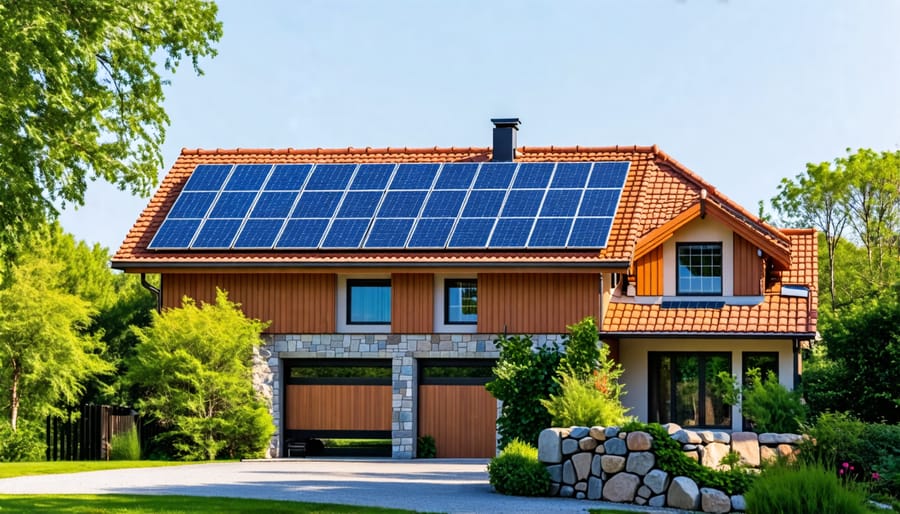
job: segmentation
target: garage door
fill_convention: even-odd
[[[494,360],[419,360],[418,432],[420,436],[430,435],[435,439],[438,458],[488,458],[496,455],[496,434],[497,402],[483,386],[491,379]]]
[[[289,456],[302,442],[305,455],[370,455],[391,456],[391,360],[347,360],[311,359],[286,361],[284,406],[285,420],[285,455]]]

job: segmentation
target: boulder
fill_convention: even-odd
[[[753,467],[759,467],[760,463],[760,448],[756,434],[752,432],[735,432],[731,437],[731,450],[741,455],[741,463]]]
[[[585,480],[590,475],[591,469],[591,462],[593,455],[589,453],[578,453],[572,457],[571,461],[573,463],[577,480]]]
[[[585,482],[577,482],[579,483],[575,484],[574,489],[579,492],[583,492],[587,491],[587,483]]]
[[[768,446],[760,446],[759,450],[760,452],[760,458],[761,462],[768,462],[777,459],[777,454],[776,450]]]
[[[743,495],[732,495],[731,498],[731,504],[732,510],[737,511],[746,511],[746,502]]]
[[[641,485],[643,486],[640,486],[636,494],[639,499],[641,498],[646,500],[646,499],[650,497],[652,493],[650,489],[645,485]]]
[[[605,432],[605,427],[599,426],[592,426],[589,431],[589,435],[596,440],[601,442],[606,440]]]
[[[798,444],[802,439],[801,435],[788,433],[784,434],[768,433],[759,434],[759,440],[760,444],[774,445],[781,444]]]
[[[656,462],[654,453],[648,452],[632,452],[627,456],[626,471],[632,473],[642,476],[646,475],[654,466]]]
[[[631,451],[646,451],[650,449],[653,440],[649,433],[641,431],[628,433],[626,439],[627,448]]]
[[[701,460],[701,464],[707,467],[715,469],[721,469],[722,467],[720,463],[723,457],[725,457],[730,451],[730,446],[720,443],[711,443],[707,445],[702,453]]]
[[[627,473],[618,473],[604,483],[602,498],[609,501],[618,502],[633,502],[635,498],[635,494],[640,483],[640,478],[635,475]]]
[[[685,456],[692,459],[693,460],[699,462],[700,458],[698,453],[695,449],[695,451],[687,451],[683,452]]]
[[[668,485],[669,479],[669,474],[662,470],[657,469],[649,472],[644,478],[644,484],[649,487],[654,494],[660,494],[664,493]]]
[[[626,458],[622,456],[608,455],[601,456],[601,469],[605,472],[611,474],[620,472],[625,469]]]
[[[791,462],[795,457],[795,453],[799,451],[793,446],[789,444],[779,444],[776,449],[779,455],[783,457],[787,457]]]
[[[669,507],[687,510],[697,510],[700,503],[700,493],[697,485],[690,477],[679,476],[674,479],[668,490],[667,497],[667,503]]]
[[[554,496],[558,496],[560,492],[560,484],[556,483],[551,483],[551,486],[548,495],[549,496],[553,497]]]
[[[588,436],[588,437],[581,438],[578,442],[579,448],[583,451],[592,451],[599,445],[598,441],[593,438]]]
[[[562,481],[562,465],[557,464],[556,465],[552,465],[546,467],[552,481],[557,483]]]
[[[607,427],[604,431],[604,433],[607,439],[613,438],[617,437],[620,431],[621,430],[617,427]]]
[[[602,444],[600,444],[595,448],[594,452],[597,454],[601,454],[601,455],[606,453],[605,448]]]
[[[594,455],[592,458],[591,467],[591,474],[594,476],[601,477],[603,469],[602,468],[602,456],[598,455]]]
[[[570,428],[569,437],[573,439],[580,439],[589,435],[589,428],[581,426],[574,426]]]
[[[567,439],[562,439],[562,455],[568,455],[573,454],[579,450],[578,441],[574,439]]]
[[[558,429],[549,428],[542,431],[539,436],[539,445],[538,458],[541,462],[555,464],[562,461],[561,438]]]
[[[563,478],[562,483],[569,485],[573,485],[577,480],[576,478],[574,466],[570,459],[563,464]]]
[[[670,435],[671,435],[683,429],[682,428],[681,426],[675,423],[668,423],[661,426],[666,430],[666,432]]]
[[[593,476],[589,478],[588,483],[587,498],[591,500],[598,500],[602,498],[603,481],[599,478]]]
[[[679,442],[683,444],[701,444],[702,440],[700,436],[695,432],[688,430],[680,430],[672,434],[672,438]]]
[[[731,436],[729,433],[721,431],[713,431],[713,442],[716,442],[724,444],[731,444]]]
[[[665,505],[666,499],[665,495],[658,495],[649,499],[648,505],[652,507],[664,507]]]
[[[703,443],[710,443],[714,442],[714,437],[712,431],[704,430],[706,431],[699,431],[695,433],[699,436]]]
[[[627,455],[627,449],[625,441],[617,438],[609,439],[604,443],[605,453],[613,455]]]
[[[575,497],[577,499],[582,500],[586,498],[585,492],[581,491],[577,491]]]
[[[701,498],[701,507],[703,512],[718,513],[727,513],[731,511],[731,501],[730,497],[721,491],[709,488],[703,488],[700,490]]]
[[[570,497],[574,496],[575,492],[574,488],[573,487],[568,485],[565,485],[561,487],[559,492],[559,496],[566,497]]]

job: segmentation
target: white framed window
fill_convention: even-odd
[[[346,321],[348,325],[363,324],[369,325],[374,324],[391,324],[391,279],[347,279],[347,316]]]
[[[723,273],[722,258],[722,243],[678,243],[676,247],[677,258],[676,267],[677,283],[676,295],[723,295],[722,284]]]
[[[463,279],[455,278],[444,280],[444,323],[448,325],[473,325],[477,324],[477,279],[473,278],[467,278]]]

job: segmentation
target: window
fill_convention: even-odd
[[[730,428],[731,424],[731,406],[723,402],[724,388],[731,386],[719,380],[718,374],[724,371],[731,375],[731,354],[726,352],[715,353],[649,352],[649,421],[661,423],[673,422],[685,427],[693,426]]]
[[[444,303],[445,309],[444,316],[446,324],[477,324],[477,279],[447,279],[445,282],[445,299]]]
[[[347,279],[347,324],[390,324],[391,318],[391,284],[390,279]]]
[[[677,244],[677,295],[722,295],[722,243],[698,243],[685,244]]]
[[[742,378],[743,384],[747,385],[749,381],[748,371],[756,369],[760,371],[760,376],[764,381],[768,379],[770,372],[774,374],[777,380],[778,374],[778,352],[743,352]]]

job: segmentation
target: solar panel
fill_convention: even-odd
[[[316,166],[304,189],[313,191],[316,190],[328,190],[333,191],[345,189],[351,178],[357,165],[347,164],[325,164]]]
[[[572,218],[538,218],[528,243],[528,247],[535,248],[564,248],[569,235],[573,220]]]
[[[461,216],[464,218],[475,217],[496,217],[500,211],[506,192],[493,190],[475,190],[470,193],[464,209]]]
[[[449,217],[456,218],[466,198],[466,191],[433,191],[429,197],[422,215],[424,217]]]
[[[284,223],[284,219],[250,219],[244,225],[234,244],[234,248],[253,249],[267,249],[272,247]]]
[[[616,210],[617,205],[621,192],[620,190],[606,189],[597,189],[593,190],[589,189],[584,192],[583,199],[578,214],[580,216],[613,216]]]
[[[581,199],[583,190],[579,189],[550,189],[547,193],[540,212],[540,216],[545,217],[567,217],[576,215]]]
[[[323,248],[342,248],[351,249],[359,247],[368,227],[370,219],[335,219],[332,224],[321,246]]]
[[[522,163],[519,167],[515,180],[513,184],[513,188],[545,188],[549,182],[554,167],[554,163]]]
[[[490,162],[482,164],[477,176],[474,187],[476,189],[507,189],[511,181],[516,168],[515,163],[496,163]]]
[[[202,218],[205,216],[216,197],[216,193],[212,192],[183,192],[176,201],[168,216],[169,219],[185,218]]]
[[[590,173],[591,167],[591,163],[558,163],[550,186],[553,189],[562,189],[575,188],[579,189],[584,187]]]
[[[184,187],[184,191],[218,191],[224,183],[233,166],[231,165],[211,165],[201,164],[195,168]]]
[[[537,215],[544,197],[544,190],[511,190],[501,213],[501,217],[533,217]]]
[[[390,189],[396,190],[401,189],[415,190],[430,189],[439,168],[439,164],[401,164],[398,168],[390,185]]]
[[[302,189],[313,165],[305,164],[299,165],[277,165],[271,173],[268,181],[265,186],[265,190],[270,191],[298,191]]]
[[[395,168],[395,164],[361,164],[357,172],[350,187],[351,190],[382,190],[386,187]]]
[[[444,189],[469,189],[478,170],[479,165],[476,163],[449,163],[444,165],[441,172],[434,186],[435,190]]]
[[[225,186],[225,191],[258,191],[267,178],[272,165],[238,165],[234,169]]]
[[[375,213],[382,196],[383,192],[355,191],[346,194],[343,202],[337,214],[336,218],[356,218],[371,217]]]
[[[483,248],[486,246],[495,222],[495,218],[462,218],[457,224],[449,241],[448,246],[454,248]]]
[[[221,194],[212,209],[209,215],[210,218],[243,218],[249,211],[256,197],[257,193],[253,192],[226,192]]]
[[[192,244],[192,248],[215,249],[225,249],[229,248],[242,223],[242,220],[222,219],[208,219],[204,223]]]
[[[304,191],[301,195],[291,215],[292,218],[331,218],[341,200],[343,193],[337,192],[314,192]]]
[[[250,218],[285,218],[289,215],[298,195],[298,192],[264,192],[261,193],[250,214]]]
[[[405,245],[414,222],[414,219],[376,219],[374,222],[364,245],[365,248],[403,248]]]
[[[275,247],[279,249],[314,249],[318,247],[327,228],[329,221],[326,219],[291,219],[286,223],[281,236],[277,241]]]
[[[427,192],[423,191],[390,191],[385,194],[384,200],[378,212],[378,217],[383,218],[414,218],[418,215],[425,200]]]
[[[445,247],[450,233],[454,224],[454,220],[449,218],[422,218],[418,222],[408,243],[408,248],[441,248]]]
[[[630,163],[626,162],[601,162],[594,164],[588,185],[591,188],[612,188],[621,189],[624,185],[627,175]]]
[[[534,223],[534,218],[501,218],[497,222],[492,235],[489,246],[499,248],[523,248],[526,246],[531,229]]]
[[[150,245],[151,248],[168,249],[187,248],[190,244],[196,231],[202,220],[189,220],[167,219],[156,233]]]
[[[612,218],[581,218],[576,218],[571,235],[568,241],[568,247],[579,248],[601,248],[606,246],[612,222]]]

